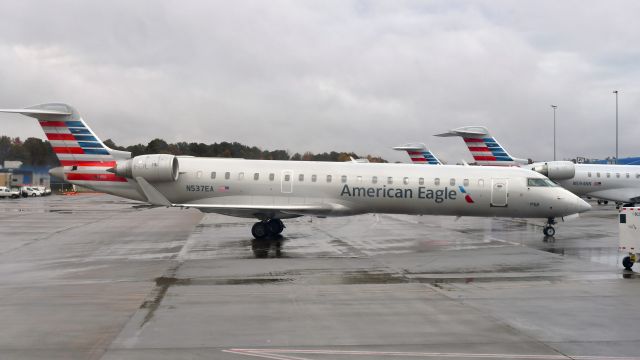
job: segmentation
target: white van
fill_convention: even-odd
[[[0,198],[17,198],[20,196],[20,192],[16,190],[6,187],[2,186],[1,188],[0,186]]]
[[[21,189],[21,193],[23,197],[31,197],[42,196],[42,194],[38,189],[28,186],[23,186]]]

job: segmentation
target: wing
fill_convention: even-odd
[[[341,204],[331,203],[289,204],[285,205],[249,204],[224,204],[190,203],[172,203],[152,185],[147,182],[144,178],[138,177],[136,179],[140,188],[146,197],[148,202],[157,206],[161,206],[187,208],[196,208],[203,212],[210,212],[233,216],[263,219],[289,218],[298,217],[306,215],[315,216],[338,216],[350,214],[352,213],[351,209]]]

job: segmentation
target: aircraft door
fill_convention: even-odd
[[[508,179],[492,179],[491,205],[493,207],[507,207],[508,191]]]
[[[293,177],[294,174],[292,170],[283,170],[281,174],[281,192],[284,193],[292,193],[292,189]]]

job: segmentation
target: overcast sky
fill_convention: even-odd
[[[639,1],[344,1],[0,1],[0,107],[22,107],[45,102],[65,102],[75,106],[102,139],[112,138],[118,144],[129,145],[159,137],[169,141],[206,142],[235,141],[270,149],[282,148],[293,152],[339,150],[380,155],[388,159],[406,161],[406,156],[389,149],[404,142],[425,142],[438,157],[453,162],[471,158],[459,138],[436,138],[431,135],[464,125],[485,125],[514,156],[544,160],[553,158],[552,104],[558,104],[558,157],[565,158],[576,156],[604,157],[615,153],[615,89],[620,91],[620,155],[639,155],[640,123],[640,11]],[[33,119],[0,114],[0,134],[45,137]]]

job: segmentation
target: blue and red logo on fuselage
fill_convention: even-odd
[[[474,203],[473,199],[470,196],[466,191],[464,187],[463,186],[459,186],[459,189],[461,193],[465,195],[465,201],[468,203]]]

